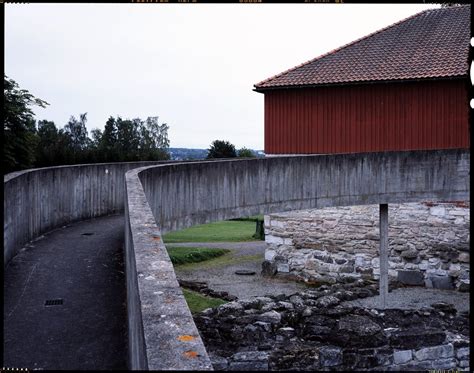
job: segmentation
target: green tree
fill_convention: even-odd
[[[32,106],[46,107],[47,102],[35,97],[25,89],[21,89],[15,81],[4,75],[4,154],[2,166],[4,173],[33,167],[35,159],[35,150],[38,139],[36,135],[36,128],[33,111],[31,109]]]
[[[54,163],[58,165],[69,164],[73,164],[77,162],[74,157],[74,153],[72,150],[72,144],[71,139],[68,133],[66,133],[64,129],[58,129],[58,146],[57,161]]]
[[[254,158],[255,156],[254,152],[250,149],[244,147],[240,149],[239,148],[237,157],[248,158]]]
[[[116,121],[117,129],[117,143],[115,148],[117,151],[117,156],[118,158],[114,161],[135,161],[139,160],[138,151],[140,143],[139,128],[140,119],[128,120],[130,119],[124,120],[122,118],[118,117]]]
[[[160,125],[158,121],[158,115],[153,117],[148,117],[145,122],[145,128],[148,130],[152,140],[153,148],[158,149],[162,149],[166,150],[169,149],[170,142],[168,138],[168,132],[169,126],[165,123]]]
[[[35,164],[36,167],[43,167],[57,164],[58,158],[59,134],[58,130],[54,122],[46,120],[40,120],[37,124],[37,131],[38,141],[36,149]]]
[[[107,121],[105,125],[103,133],[102,133],[98,147],[98,152],[102,161],[106,162],[110,162],[118,159],[118,155],[117,146],[118,148],[117,139],[117,126],[115,118],[111,116]]]
[[[237,156],[235,146],[229,142],[227,141],[220,140],[217,140],[213,141],[209,149],[208,150],[207,159],[218,158],[232,158]]]
[[[91,138],[92,136],[91,143],[91,147],[94,149],[98,149],[102,140],[102,135],[103,137],[102,131],[99,129],[93,129],[91,132]]]
[[[97,158],[107,162],[122,161],[154,160],[169,159],[169,155],[168,151],[169,147],[168,130],[169,126],[165,123],[160,125],[157,117],[149,117],[145,122],[138,118],[125,120],[120,117],[109,117],[102,133],[97,132],[93,133],[92,147],[97,143],[97,150],[93,152],[98,153]]]
[[[87,162],[91,163],[104,162],[104,157],[102,153],[100,151],[100,146],[103,134],[101,130],[96,128],[91,130],[91,137],[90,141],[89,146],[86,152],[86,156]]]
[[[152,160],[169,159],[169,147],[168,130],[169,126],[165,123],[159,124],[157,115],[154,117],[148,117],[145,122],[140,122],[140,159],[145,160]]]
[[[68,122],[64,127],[64,132],[70,137],[71,141],[71,145],[75,158],[81,158],[82,154],[90,145],[91,141],[88,136],[88,132],[86,127],[87,119],[87,113],[79,114],[79,119],[77,119],[73,116],[71,116]]]
[[[35,167],[44,167],[74,163],[71,138],[62,128],[58,130],[54,122],[46,120],[42,120],[37,122],[37,131],[38,143],[36,149],[36,154]]]
[[[73,116],[71,116],[68,122],[63,129],[63,134],[65,137],[63,140],[63,145],[66,146],[65,151],[66,155],[65,160],[65,164],[71,164],[86,163],[90,162],[89,150],[91,143],[86,126],[87,118],[87,113],[79,114],[79,119],[77,119]]]

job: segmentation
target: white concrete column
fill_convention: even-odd
[[[388,292],[388,204],[380,204],[379,214],[380,220],[380,226],[379,224],[380,232],[380,275],[379,284],[380,300],[381,308],[384,309],[386,308]]]

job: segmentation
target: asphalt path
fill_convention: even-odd
[[[4,335],[3,368],[46,369],[50,370],[63,369],[126,369],[127,347],[126,289],[123,262],[124,216],[115,215],[72,224],[49,233],[25,246],[10,262],[4,272]]]

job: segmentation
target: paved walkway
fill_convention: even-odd
[[[37,369],[126,369],[127,349],[126,331],[127,327],[125,281],[123,265],[123,216],[116,215],[77,223],[54,231],[28,245],[10,262],[4,273],[4,358],[3,367]],[[64,304],[46,306],[45,301],[62,298]]]
[[[308,288],[303,284],[276,277],[271,278],[262,276],[261,272],[266,244],[264,241],[252,241],[250,242],[190,243],[173,244],[171,243],[167,246],[204,247],[230,249],[232,257],[231,260],[221,265],[215,265],[213,261],[200,262],[192,265],[183,267],[177,266],[175,269],[177,277],[184,280],[193,281],[205,281],[211,289],[217,291],[225,291],[232,295],[236,296],[240,299],[256,296],[273,295],[284,294],[289,295],[303,290]],[[238,270],[246,270],[255,272],[255,275],[247,276],[234,274]]]

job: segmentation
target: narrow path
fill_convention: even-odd
[[[175,271],[178,278],[189,281],[205,281],[211,289],[217,291],[225,291],[232,295],[236,296],[240,299],[256,296],[273,295],[284,294],[289,295],[307,289],[304,284],[277,277],[270,278],[261,276],[261,266],[264,259],[264,255],[266,244],[264,241],[253,241],[249,242],[233,242],[193,243],[167,244],[167,246],[223,248],[231,250],[231,253],[227,254],[225,258],[222,257],[204,262],[196,263],[175,267]],[[254,271],[256,275],[238,275],[234,273],[238,270]]]
[[[126,328],[127,330],[125,279],[123,264],[123,216],[115,215],[76,223],[49,233],[26,246],[11,261],[4,272],[4,367],[37,369],[126,369],[127,349]],[[45,305],[46,300],[62,299],[63,305]]]

